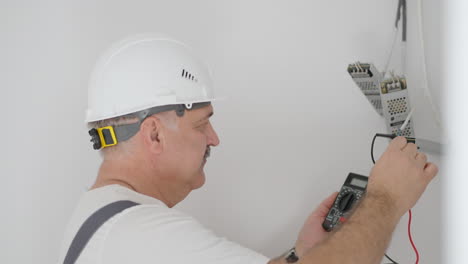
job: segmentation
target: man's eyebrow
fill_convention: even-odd
[[[210,118],[210,117],[214,115],[214,113],[212,110],[211,112],[207,114],[207,115],[195,122],[196,123],[198,123],[205,120]]]

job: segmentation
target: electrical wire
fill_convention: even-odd
[[[422,65],[423,76],[424,74],[422,89],[423,87],[423,94],[430,106],[437,127],[441,129],[441,124],[440,117],[433,100],[431,92],[429,88],[427,70],[427,64],[425,52],[425,43],[423,30],[422,11],[422,0],[417,1],[418,8],[417,12],[418,22],[418,33],[421,39]],[[406,45],[406,20],[405,15],[406,9],[406,3],[400,0],[398,6],[397,13],[397,17],[395,23],[395,27],[393,33],[393,38],[391,48],[385,64],[382,78],[384,78],[388,72],[391,61],[395,47],[396,41],[398,37],[399,26],[399,22],[401,19],[401,12],[403,12],[402,28],[401,59],[402,74],[405,75],[406,73],[407,50]]]
[[[419,253],[412,238],[411,231],[412,213],[411,208],[409,211],[408,228],[408,236],[412,247],[416,255],[416,262],[414,263],[418,264],[419,262]]]
[[[376,162],[375,161],[373,152],[375,140],[377,138],[377,134],[376,134],[373,139],[371,145],[371,157],[372,161],[375,165]]]
[[[441,123],[439,115],[433,102],[431,93],[428,86],[427,65],[426,61],[425,52],[425,44],[423,32],[422,17],[422,5],[421,0],[417,0],[418,6],[418,11],[417,11],[419,27],[418,27],[420,38],[421,36],[421,48],[423,64],[422,70],[424,75],[423,81],[424,95],[428,101],[431,107],[436,124],[440,129],[441,127]]]
[[[400,132],[402,132],[406,127],[409,122],[410,119],[415,109],[415,107],[413,107],[405,120],[403,124],[399,129]]]
[[[399,264],[395,261],[390,257],[386,254],[385,253],[385,257],[392,262],[390,263],[393,264]]]
[[[406,0],[399,0],[397,12],[396,25],[397,25],[401,18],[402,27],[402,31],[401,52],[401,66],[402,74],[405,75],[406,73],[406,68],[407,58],[406,54],[407,54],[406,50],[407,50],[406,46],[407,36],[407,13]]]
[[[402,25],[401,29],[402,33],[401,52],[401,61],[402,73],[405,74],[406,72],[406,45],[407,25],[406,4],[406,0],[399,0],[398,3],[393,34],[393,39],[390,51],[386,61],[384,69],[382,78],[384,78],[388,72],[389,67],[395,46],[398,35],[398,30],[400,29],[399,25],[400,19]]]
[[[393,39],[390,51],[387,59],[385,65],[382,78],[384,78],[388,72],[389,67],[395,46],[396,41],[398,37],[398,23],[403,12],[402,31],[401,56],[401,61],[402,73],[406,75],[406,60],[407,56],[406,43],[406,0],[399,0],[396,19]],[[421,37],[421,47],[423,54],[423,67],[425,95],[431,106],[432,111],[438,127],[440,128],[440,119],[434,105],[428,86],[425,52],[424,38],[422,28],[422,11],[421,0],[418,1],[419,34]],[[412,247],[416,255],[416,264],[419,264],[419,253],[412,239],[411,231],[412,211],[408,211],[409,216],[408,223],[408,236]],[[375,164],[375,160],[373,151],[375,143],[376,137],[385,137],[393,139],[397,135],[385,134],[377,134],[372,138],[371,149],[371,158],[373,163]],[[412,114],[413,115],[414,107],[399,130],[401,132],[407,125]],[[385,257],[393,263],[391,264],[399,264],[386,254]],[[415,138],[407,138],[414,142]]]
[[[406,42],[402,42],[401,45],[401,71],[403,75],[406,75],[407,55],[407,47]]]
[[[384,79],[386,75],[388,71],[388,70],[391,60],[395,46],[396,41],[398,37],[398,28],[397,26],[394,30],[393,35],[394,33],[393,40],[389,54],[387,58],[387,59],[383,73],[382,79],[383,77]]]
[[[393,139],[397,136],[396,135],[390,134],[386,134],[377,133],[374,137],[371,144],[371,157],[372,161],[375,165],[375,162],[376,164],[373,152],[375,141],[376,138],[378,137],[382,137],[386,138]],[[414,139],[412,138],[407,138],[410,142],[410,140],[414,141]]]

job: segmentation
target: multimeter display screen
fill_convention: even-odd
[[[353,178],[350,183],[352,185],[363,188],[366,188],[367,183],[368,182],[357,178]]]

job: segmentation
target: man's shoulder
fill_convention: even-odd
[[[192,217],[178,210],[169,208],[161,208],[151,205],[140,205],[130,209],[115,222],[106,236],[102,252],[102,263],[151,263],[155,261],[163,263],[215,263],[219,264],[250,263],[267,263],[269,259],[258,253],[217,235],[211,230],[205,227]],[[125,257],[127,261],[121,262]]]
[[[157,234],[162,235],[166,235],[167,232],[172,234],[197,229],[205,229],[195,218],[178,210],[155,204],[140,204],[124,211],[113,220],[111,232],[121,236],[149,236],[151,237]]]
[[[71,234],[76,233],[82,224],[92,215],[99,210],[113,203],[120,201],[130,201],[138,204],[118,212],[103,224],[111,231],[115,228],[119,228],[119,232],[128,229],[132,229],[137,226],[153,229],[162,223],[168,223],[176,221],[196,221],[188,215],[175,209],[169,208],[162,202],[151,197],[140,194],[134,191],[118,185],[112,185],[90,190],[83,195],[77,205],[70,222],[68,230]]]
[[[121,212],[106,222],[96,233],[83,253],[82,259],[91,260],[89,264],[98,259],[103,263],[152,263],[156,261],[166,263],[239,263],[239,259],[243,263],[267,263],[266,258],[237,244],[218,236],[212,231],[202,225],[193,217],[183,212],[173,208],[169,208],[163,203],[157,200],[148,200],[142,199],[141,194],[136,194],[131,191],[118,189],[121,191],[102,191],[87,193],[80,202],[74,223],[80,225],[95,211],[110,203],[120,200],[130,200],[139,204]]]
[[[145,196],[120,186],[107,186],[91,190],[84,193],[77,204],[66,229],[62,244],[61,257],[66,252],[72,240],[82,225],[89,217],[102,208],[117,201],[131,201],[138,204],[115,214],[102,225],[91,238],[84,253],[85,256],[95,256],[101,247],[105,245],[115,245],[120,243],[124,246],[128,246],[128,242],[143,245],[146,243],[153,243],[157,238],[167,236],[167,229],[177,222],[196,223],[194,219],[187,215],[177,210],[169,208],[162,202],[151,197]]]

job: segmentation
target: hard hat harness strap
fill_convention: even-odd
[[[180,104],[159,106],[140,111],[135,113],[135,116],[140,120],[136,123],[114,126],[110,126],[99,128],[93,128],[88,132],[91,137],[91,141],[93,144],[93,148],[96,150],[116,145],[118,142],[125,141],[129,139],[133,136],[139,131],[141,123],[148,117],[155,114],[163,112],[170,111],[174,110],[179,117],[183,116],[186,110],[191,110],[207,106],[211,103],[209,102],[199,102],[201,103]]]

